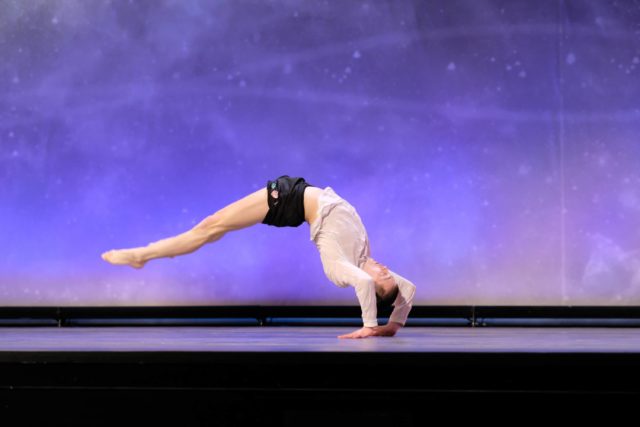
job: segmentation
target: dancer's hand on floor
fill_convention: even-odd
[[[379,326],[374,328],[375,332],[375,336],[394,336],[396,333],[402,326],[401,324],[394,322],[388,322],[387,324],[383,326]]]
[[[338,338],[364,338],[375,335],[375,328],[371,327],[363,327],[351,333],[338,336]]]
[[[394,336],[396,333],[402,326],[401,324],[393,322],[388,322],[385,326],[368,327],[364,327],[353,332],[348,334],[338,336],[338,338],[365,338],[371,336]]]

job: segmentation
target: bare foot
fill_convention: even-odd
[[[112,250],[105,252],[101,255],[102,259],[112,264],[117,265],[129,265],[132,267],[139,269],[145,266],[146,261],[142,260],[136,249],[124,249],[120,250]]]

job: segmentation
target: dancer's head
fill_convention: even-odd
[[[366,272],[374,279],[376,291],[376,297],[378,310],[389,308],[394,302],[397,296],[399,288],[393,276],[389,273],[389,269],[384,265],[369,257],[366,261],[362,268]]]

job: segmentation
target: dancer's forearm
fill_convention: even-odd
[[[191,253],[203,246],[208,240],[208,236],[204,231],[200,231],[196,229],[192,229],[176,236],[160,240],[149,244],[141,250],[144,261],[158,258],[167,257],[172,257]]]

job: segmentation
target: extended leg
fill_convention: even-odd
[[[264,218],[268,211],[267,194],[266,188],[262,188],[227,206],[207,217],[190,230],[173,237],[164,239],[151,243],[145,247],[109,251],[102,254],[103,259],[113,264],[125,264],[137,268],[142,268],[146,262],[152,259],[166,257],[173,257],[194,252],[205,244],[218,240],[227,232],[247,227],[261,222]]]

